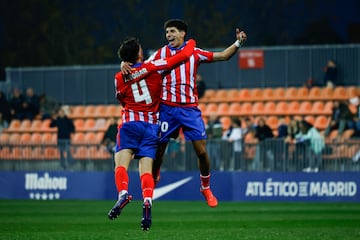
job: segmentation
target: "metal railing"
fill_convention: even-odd
[[[259,143],[243,143],[241,152],[234,151],[233,143],[221,140],[209,140],[207,143],[207,148],[211,163],[211,167],[212,171],[274,171],[282,172],[315,171],[360,171],[360,139],[351,139],[344,141],[336,140],[326,143],[321,152],[315,153],[311,145],[307,143],[295,144],[288,144],[282,139],[277,139],[273,138]],[[98,171],[112,171],[114,166],[112,153],[107,152],[106,148],[100,145],[88,144],[70,146],[70,151],[61,155],[57,145],[35,145],[13,144],[6,145],[2,144],[0,147],[0,170],[5,171],[30,170],[28,171],[43,170],[62,170],[85,171],[95,170]],[[165,154],[162,169],[164,171],[193,171],[198,170],[197,158],[192,146],[191,142],[184,143],[177,141],[171,141]],[[135,171],[137,170],[137,160],[131,162],[129,169]]]

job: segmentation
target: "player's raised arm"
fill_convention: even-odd
[[[237,27],[236,32],[236,36],[237,40],[231,45],[227,48],[221,52],[214,52],[213,59],[213,61],[224,61],[230,59],[244,43],[246,41],[247,37],[246,33],[244,31],[240,31]]]
[[[173,56],[165,59],[167,62],[168,68],[171,68],[176,65],[184,61],[185,61],[193,54],[194,48],[196,45],[196,41],[192,39],[189,39],[186,44],[184,48],[180,52]]]

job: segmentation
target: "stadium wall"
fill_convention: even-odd
[[[207,88],[238,88],[302,86],[310,77],[318,84],[323,84],[324,67],[329,59],[335,59],[337,63],[339,79],[344,86],[360,85],[360,44],[350,45],[330,45],[308,46],[268,47],[250,48],[244,47],[237,56],[232,58],[228,61],[209,64],[202,64],[199,70],[207,84]],[[39,94],[44,93],[54,97],[63,104],[106,104],[117,103],[114,96],[114,75],[119,69],[119,64],[112,65],[84,66],[46,67],[6,68],[6,88],[17,87],[23,89],[31,87]],[[262,67],[241,68],[239,63],[240,55],[243,50],[250,51],[259,51],[263,53],[263,63]],[[247,60],[252,61],[251,54]]]
[[[360,173],[351,172],[291,173],[284,173],[236,172],[212,172],[212,189],[220,201],[261,201],[314,202],[360,202],[360,195],[357,190],[360,185]],[[74,199],[87,200],[113,200],[117,198],[116,189],[113,178],[113,172],[71,172],[67,171],[41,172],[20,171],[16,172],[2,171],[0,175],[0,199],[21,199],[44,200]],[[199,172],[163,172],[159,183],[154,193],[154,199],[159,200],[194,201],[203,200],[199,190]],[[140,184],[138,172],[133,171],[129,173],[130,184],[129,189],[135,200],[141,200]]]

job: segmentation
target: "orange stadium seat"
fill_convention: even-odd
[[[83,131],[93,131],[95,127],[95,119],[91,118],[86,118],[88,119],[85,119],[83,127]]]
[[[357,87],[353,86],[349,86],[351,87],[347,87],[346,90],[348,97],[348,99],[355,97],[358,97],[359,96]]]
[[[84,118],[94,118],[95,116],[96,111],[94,110],[96,110],[96,106],[94,105],[87,105],[83,108],[85,108],[84,111]]]
[[[104,137],[104,134],[106,133],[102,132],[96,132],[95,135],[96,133],[95,140],[96,142],[101,143]]]
[[[229,109],[228,112],[229,116],[237,116],[241,115],[241,107],[240,103],[236,102],[232,102],[234,103],[230,103]]]
[[[31,134],[29,133],[21,133],[20,138],[20,144],[23,145],[27,145],[31,144]]]
[[[348,100],[349,98],[348,94],[345,88],[346,87],[340,86],[336,86],[333,91],[332,99],[335,100]]]
[[[97,118],[95,124],[93,128],[94,131],[106,131],[108,126],[107,123],[106,119],[104,118]]]
[[[227,100],[230,102],[234,102],[239,101],[239,90],[237,89],[229,89],[227,93]]]
[[[286,89],[285,92],[285,98],[284,100],[288,101],[297,100],[298,90],[298,89],[294,87],[290,87]]]
[[[57,128],[55,127],[50,127],[51,121],[50,119],[46,119],[42,121],[41,130],[43,132],[57,132]]]
[[[75,145],[84,144],[85,144],[85,134],[81,132],[75,132],[71,137],[71,143]]]
[[[288,111],[288,105],[285,101],[281,101],[277,103],[275,109],[274,114],[279,115],[283,115],[283,116],[287,115]]]
[[[42,143],[42,134],[39,132],[34,132],[31,134],[31,138],[30,140],[31,144],[37,145],[41,145]]]
[[[247,102],[242,104],[241,105],[241,110],[240,112],[241,116],[248,116],[252,115],[252,110],[253,108],[252,103]]]
[[[212,114],[217,112],[218,106],[216,103],[208,103],[206,107],[206,109],[204,113],[205,116],[210,116]]]
[[[119,117],[121,114],[121,106],[119,105],[111,104],[113,105],[108,105],[106,111],[106,117]]]
[[[325,103],[324,108],[324,114],[329,115],[333,114],[332,113],[333,103],[332,101],[329,101]]]
[[[95,110],[93,111],[95,111],[93,116],[96,118],[102,118],[106,117],[106,105],[100,104],[102,105],[96,105]]]
[[[84,123],[85,123],[84,119],[82,119],[78,118],[73,121],[75,127],[75,131],[83,131],[84,129]]]
[[[315,101],[320,99],[321,97],[321,88],[319,87],[313,87],[309,90],[308,97],[310,101]]]
[[[333,92],[333,88],[326,87],[321,89],[320,99],[323,100],[330,100],[332,98]]]
[[[304,120],[313,125],[314,125],[315,121],[315,117],[313,116],[306,116],[305,115]]]
[[[264,108],[264,114],[267,115],[273,115],[276,109],[276,105],[275,102],[271,101],[269,101],[265,103]]]
[[[256,116],[261,115],[265,114],[264,113],[264,106],[263,102],[255,102],[252,107],[252,114]]]
[[[11,133],[3,132],[0,134],[0,144],[2,145],[6,145],[9,141]]]
[[[299,109],[298,114],[304,115],[308,115],[311,114],[312,107],[312,103],[309,101],[302,101],[300,104],[300,105]]]
[[[21,124],[19,130],[22,132],[27,132],[31,131],[31,124],[32,124],[31,120],[27,119],[25,119],[21,121]]]
[[[42,121],[43,120],[35,119],[34,119],[31,124],[30,131],[33,132],[39,132],[41,131]]]
[[[215,95],[214,99],[210,100],[212,101],[217,102],[227,102],[228,100],[228,94],[226,89],[220,89],[215,92]]]
[[[87,132],[84,137],[84,142],[87,144],[100,144],[100,142],[97,142],[96,135],[94,132]]]
[[[308,98],[309,92],[308,88],[304,87],[300,87],[299,89],[298,87],[297,95],[297,99],[300,100],[307,100]]]
[[[43,144],[48,145],[56,144],[57,142],[57,134],[48,132],[46,132],[42,134],[42,138],[41,140]]]
[[[311,112],[312,115],[323,115],[324,113],[324,111],[325,107],[324,102],[319,100],[320,101],[317,101],[313,102]]]
[[[315,119],[314,124],[315,127],[320,130],[324,130],[328,125],[329,121],[328,117],[327,117],[323,115],[319,116],[318,115]]]
[[[274,99],[274,93],[272,88],[266,88],[262,90],[262,99],[265,101],[273,101]]]
[[[220,103],[218,106],[217,110],[216,112],[218,116],[228,116],[229,108],[229,104],[227,103]]]
[[[74,119],[78,118],[82,118],[84,117],[85,107],[84,105],[75,105],[77,106],[72,106],[70,112],[69,117]]]
[[[11,133],[9,139],[9,143],[15,145],[16,145],[20,144],[20,140],[21,134],[19,133]]]
[[[283,101],[285,98],[285,92],[286,94],[285,88],[281,87],[276,87],[278,88],[274,88],[273,91],[273,96],[274,94],[273,100],[276,101]]]
[[[259,101],[263,100],[263,90],[260,88],[253,88],[250,93],[250,100],[253,101]]]
[[[201,102],[206,102],[204,103],[208,102],[213,101],[215,97],[215,90],[213,89],[207,89],[204,94],[204,96],[200,99],[198,100]]]
[[[245,88],[246,89],[240,89],[238,95],[238,101],[243,102],[247,101],[251,101],[251,93],[249,89]]]
[[[298,101],[291,101],[288,105],[288,109],[287,111],[289,115],[295,115],[299,114],[300,104],[300,102]]]
[[[10,123],[7,129],[5,130],[8,132],[16,132],[20,131],[20,129],[21,121],[17,119],[13,119]]]

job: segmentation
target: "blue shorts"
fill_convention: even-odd
[[[201,114],[201,112],[198,107],[176,107],[163,104],[160,104],[160,132],[160,142],[169,142],[170,138],[177,138],[180,129],[182,129],[186,140],[190,141],[195,140],[201,140],[207,138],[205,127]]]
[[[119,128],[118,133],[116,147],[116,152],[117,152],[123,149],[130,149],[134,151],[135,157],[133,157],[137,159],[143,157],[149,157],[155,159],[158,143],[159,129],[159,125],[138,121],[132,122],[126,122]]]

